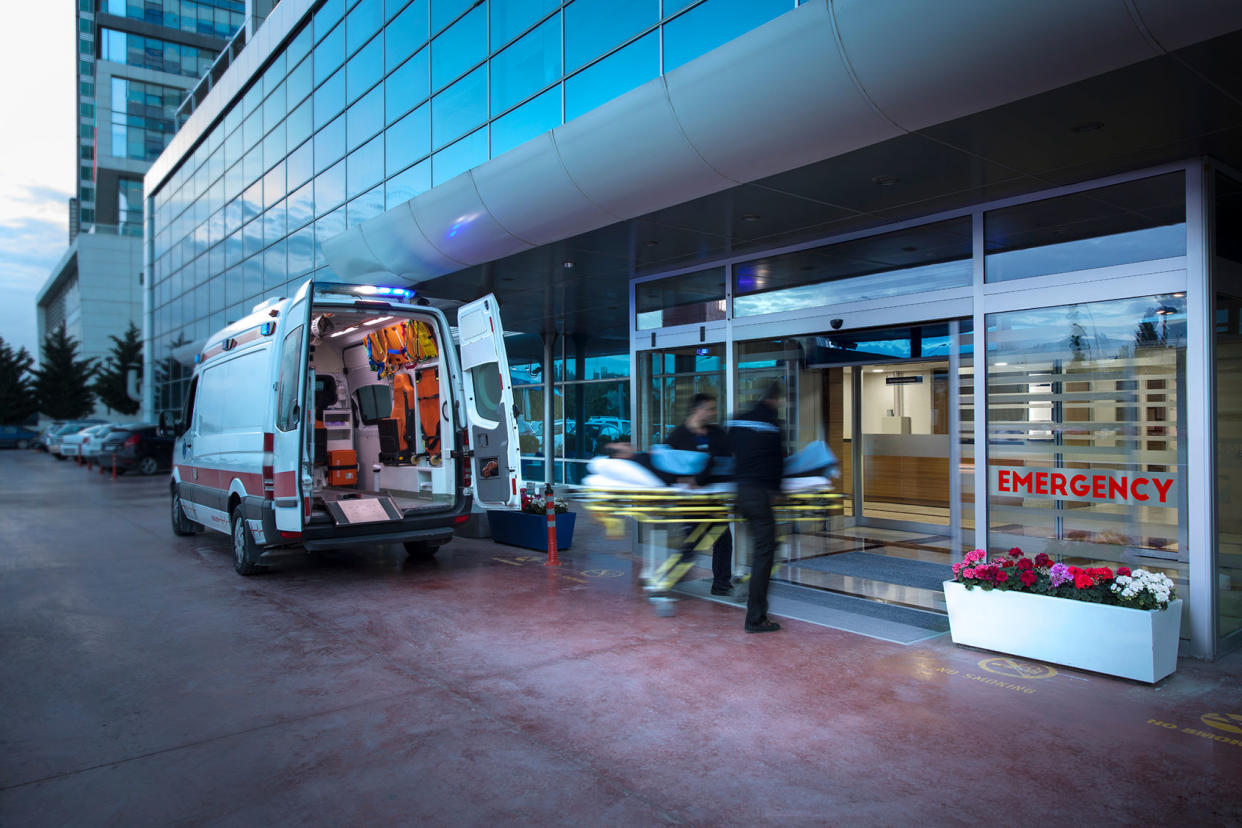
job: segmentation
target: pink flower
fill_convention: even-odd
[[[972,568],[966,567],[963,573],[966,578],[974,578],[976,570]]]

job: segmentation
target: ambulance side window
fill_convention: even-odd
[[[184,433],[192,430],[195,410],[195,401],[199,380],[196,376],[191,383],[184,402],[183,409],[179,423],[177,427],[178,433]]]
[[[276,427],[282,431],[292,431],[299,425],[297,413],[300,378],[303,326],[299,325],[286,336],[282,348],[278,386]]]
[[[501,394],[502,388],[498,362],[492,361],[475,366],[469,370],[475,394],[475,403],[478,413],[487,420],[497,421],[501,420]]]

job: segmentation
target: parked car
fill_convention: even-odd
[[[65,438],[76,434],[85,428],[100,423],[99,419],[98,420],[76,421],[67,423],[52,431],[48,441],[48,449],[51,454],[58,459],[65,459],[62,449]]]
[[[8,426],[0,426],[0,448],[11,448],[24,449],[30,447],[39,436],[37,432],[22,426],[10,425]]]
[[[98,463],[104,462],[105,458],[101,457],[103,444],[113,432],[128,429],[132,424],[109,424],[89,430],[89,435],[81,447],[81,453],[83,460]],[[110,458],[106,458],[109,463]]]
[[[172,467],[173,436],[161,435],[156,425],[136,424],[117,427],[106,435],[101,445],[100,463],[105,466],[110,465],[115,454],[118,474],[132,469],[148,476]]]
[[[111,427],[107,424],[83,426],[79,431],[65,435],[61,441],[60,454],[66,458],[81,457],[86,460],[83,449],[88,439],[97,432]]]
[[[49,443],[52,437],[53,433],[64,425],[64,421],[53,421],[44,427],[40,432],[35,444],[35,448],[40,451],[45,452],[49,452]]]

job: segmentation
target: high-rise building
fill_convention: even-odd
[[[120,335],[130,322],[141,321],[142,219],[142,183],[145,172],[166,146],[177,128],[176,113],[189,90],[204,76],[244,21],[243,0],[77,0],[75,101],[76,109],[75,174],[76,194],[69,202],[69,248],[55,267],[36,300],[40,341],[49,330],[64,322],[86,356],[103,357],[110,348],[109,335]],[[90,314],[83,314],[83,302],[90,306]]]
[[[821,438],[841,457],[845,514],[777,574],[797,585],[941,610],[944,595],[917,565],[960,561],[963,549],[1020,547],[1083,565],[1145,566],[1169,573],[1186,599],[1183,652],[1208,657],[1242,644],[1242,529],[1229,480],[1238,470],[1238,427],[1230,376],[1239,363],[1238,215],[1242,176],[1242,5],[1224,0],[1140,0],[1119,4],[962,0],[928,4],[778,0],[283,0],[222,72],[186,106],[194,111],[146,176],[148,413],[176,412],[188,395],[193,358],[211,332],[308,279],[412,285],[425,296],[462,301],[493,291],[500,301],[520,410],[524,474],[574,483],[600,441],[630,438],[642,448],[662,439],[696,391],[712,391],[732,411],[776,378],[785,382],[788,448]]]

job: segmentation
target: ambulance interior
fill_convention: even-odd
[[[310,364],[311,382],[306,409],[315,422],[309,447],[315,484],[311,515],[327,512],[338,518],[330,504],[359,499],[363,495],[387,495],[399,512],[450,507],[454,501],[457,476],[452,451],[450,375],[439,362],[443,344],[434,318],[373,311],[312,311]]]

